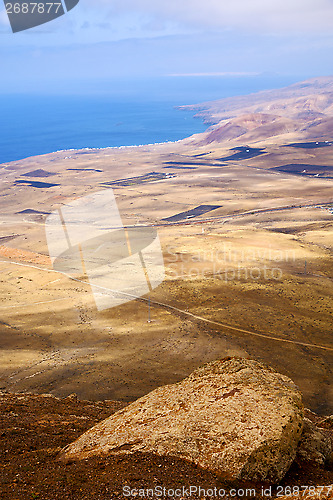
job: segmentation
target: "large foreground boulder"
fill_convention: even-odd
[[[227,358],[206,365],[198,369],[180,383],[158,388],[89,430],[73,443],[66,447],[59,458],[66,460],[82,459],[101,454],[125,454],[137,452],[147,452],[184,458],[229,480],[255,480],[278,482],[285,474],[294,460],[303,425],[303,407],[300,393],[290,379],[256,361],[240,358]]]

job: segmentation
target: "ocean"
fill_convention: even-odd
[[[206,130],[207,126],[191,112],[177,109],[180,105],[197,103],[284,86],[296,82],[298,78],[286,77],[200,77],[168,77],[162,78],[90,83],[90,85],[69,85],[66,93],[47,92],[0,95],[0,163],[10,162],[28,157],[66,149],[117,147],[175,141]]]

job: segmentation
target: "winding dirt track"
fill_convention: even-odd
[[[47,272],[60,274],[72,280],[101,290],[119,293],[121,293],[133,299],[137,299],[151,304],[160,307],[176,312],[193,319],[216,326],[248,335],[254,336],[277,342],[286,343],[317,349],[333,352],[333,347],[312,344],[286,339],[282,339],[268,334],[251,331],[212,320],[196,315],[188,311],[185,311],[174,306],[142,297],[126,294],[117,290],[113,290],[109,288],[93,285],[88,282],[80,280],[62,272],[44,268],[38,266],[9,261],[0,261],[0,263],[3,263],[32,268]],[[54,302],[59,301],[59,299],[55,299]]]

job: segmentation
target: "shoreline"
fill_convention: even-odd
[[[40,158],[46,156],[70,152],[74,153],[78,153],[82,151],[86,152],[97,152],[109,150],[113,150],[117,151],[128,150],[139,148],[151,147],[164,146],[175,144],[179,144],[189,139],[195,135],[202,133],[206,133],[204,132],[195,133],[182,139],[177,140],[143,144],[123,146],[109,146],[97,148],[92,148],[88,147],[78,148],[63,149],[40,154],[33,155],[25,157],[20,159],[7,161],[0,164],[0,168],[5,168],[7,165],[28,160],[35,158]],[[63,159],[67,159],[71,157],[67,157]]]
[[[174,141],[169,141],[152,143],[133,145],[123,146],[109,146],[97,148],[83,147],[85,148],[77,148],[63,149],[35,155],[28,156],[20,159],[0,163],[0,168],[6,168],[6,166],[14,163],[23,162],[27,160],[31,160],[33,158],[40,158],[46,156],[58,154],[63,153],[67,153],[71,152],[75,154],[81,152],[91,152],[91,153],[109,150],[119,151],[128,150],[139,148],[162,146],[165,146],[175,144],[179,144],[197,134],[191,134],[193,135]],[[72,158],[69,156],[62,159],[67,159]]]
[[[46,153],[44,154],[53,154],[66,152],[70,151],[74,152],[81,151],[99,151],[111,149],[114,150],[130,149],[137,148],[148,147],[172,144],[176,144],[181,142],[187,139],[192,136],[190,136],[186,137],[186,138],[174,141],[168,141],[152,143],[148,143],[135,145],[110,146],[109,146],[97,148],[83,147],[85,148],[73,148],[61,150],[54,151],[54,152]],[[39,156],[43,156],[41,155],[36,155]]]

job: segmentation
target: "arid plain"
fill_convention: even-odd
[[[227,356],[239,355],[263,361],[293,379],[299,386],[309,409],[322,414],[332,413],[333,309],[332,294],[333,202],[333,80],[325,77],[284,89],[196,106],[200,115],[211,122],[207,132],[176,143],[119,149],[64,151],[1,165],[0,270],[0,362],[1,388],[14,392],[27,391],[65,396],[74,392],[82,399],[131,401],[159,386],[181,380],[202,363]],[[89,283],[74,280],[52,269],[45,233],[46,216],[74,199],[111,187],[114,192],[124,225],[153,225],[157,229],[163,250],[166,277],[162,284],[150,293],[151,319],[148,323],[148,296],[101,312],[96,309]]]

